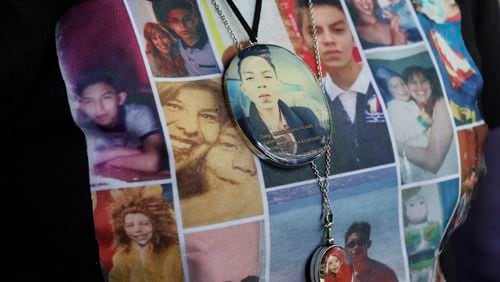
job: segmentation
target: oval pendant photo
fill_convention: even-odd
[[[278,166],[299,166],[310,162],[319,157],[326,149],[331,137],[331,119],[326,98],[315,76],[306,64],[298,57],[288,50],[278,46],[266,44],[257,44],[249,47],[241,51],[233,58],[224,74],[224,86],[227,99],[232,116],[249,148],[262,159]]]
[[[311,281],[318,282],[349,282],[353,281],[354,272],[352,262],[346,251],[341,246],[332,245],[318,248],[313,257],[311,263],[310,276],[311,274]]]

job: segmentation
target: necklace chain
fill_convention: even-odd
[[[327,145],[325,156],[325,175],[321,176],[314,160],[311,164],[313,171],[318,183],[322,195],[324,228],[325,232],[325,242],[332,245],[335,243],[332,231],[335,218],[333,213],[332,204],[329,197],[329,183],[328,178],[330,174],[331,164],[331,150],[330,145]],[[323,79],[322,66],[320,58],[317,36],[317,30],[314,17],[312,0],[308,0],[309,13],[313,38],[313,46],[315,58],[318,82],[322,90],[325,91],[325,87]]]
[[[323,208],[322,215],[324,223],[325,237],[324,239],[326,243],[331,244],[335,243],[332,232],[334,221],[334,216],[331,202],[328,194],[329,192],[329,178],[331,167],[331,152],[330,145],[327,145],[325,152],[325,175],[322,177],[315,162],[311,162],[311,166],[319,186],[322,198],[322,206]],[[323,92],[325,91],[325,88],[323,80],[323,75],[317,39],[317,32],[313,10],[313,4],[312,0],[308,0],[308,4],[309,16],[311,21],[313,40],[313,47],[315,58],[317,76],[317,80]],[[239,50],[243,50],[243,47],[233,30],[220,6],[217,2],[217,0],[211,0],[211,2],[222,21],[232,40]]]
[[[325,91],[325,88],[323,80],[322,63],[321,65],[319,50],[317,39],[317,30],[315,22],[315,19],[313,11],[313,4],[312,0],[308,0],[308,1],[309,14],[312,25],[311,23],[311,28],[313,36],[313,47],[314,51],[315,59],[317,74],[317,78],[318,82],[320,85],[322,90]]]
[[[241,50],[243,49],[242,45],[239,40],[236,36],[222,10],[216,0],[211,0],[211,2],[218,14],[227,30],[232,40],[239,50]]]

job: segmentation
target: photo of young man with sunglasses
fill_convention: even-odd
[[[354,277],[353,281],[385,281],[387,282],[398,281],[397,277],[393,269],[383,263],[369,257],[368,254],[368,250],[372,244],[372,240],[370,240],[371,226],[368,222],[362,221],[361,222],[355,221],[349,227],[345,235],[345,248],[351,257],[354,268]]]

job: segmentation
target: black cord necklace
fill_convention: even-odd
[[[250,39],[251,44],[252,43],[257,43],[257,37],[260,20],[261,13],[262,7],[262,0],[258,0],[256,1],[256,5],[254,10],[254,14],[252,23],[252,27],[250,27],[233,1],[234,0],[226,0],[228,4],[228,5],[232,10],[239,21],[240,22],[247,33]]]

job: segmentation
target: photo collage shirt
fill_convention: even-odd
[[[103,275],[108,281],[306,281],[310,258],[323,237],[321,193],[310,165],[291,169],[279,168],[257,158],[246,145],[226,104],[222,79],[225,68],[238,51],[235,41],[245,44],[248,36],[225,0],[87,0],[66,12],[58,23],[56,34],[60,67],[67,86],[68,98],[73,118],[86,136],[96,236]],[[336,242],[351,255],[356,281],[366,281],[367,277],[387,277],[399,281],[432,281],[436,271],[436,259],[442,245],[457,226],[465,220],[476,181],[482,170],[482,145],[487,130],[478,108],[477,99],[482,87],[482,78],[464,44],[460,31],[460,9],[454,0],[313,0],[313,24],[306,1],[288,0],[267,0],[263,2],[257,43],[280,46],[294,53],[315,72],[317,68],[313,46],[316,39],[322,64],[324,92],[331,113],[318,116],[332,119],[331,174],[328,178],[335,221],[333,232]],[[305,107],[315,111],[315,99],[308,99],[299,81],[283,75],[285,69],[277,63],[274,70],[283,85],[280,99],[290,107]],[[249,23],[253,19],[254,1],[237,0],[236,4]],[[325,157],[316,160],[320,172],[324,171]],[[221,19],[213,2],[219,5],[227,22]],[[368,258],[370,269],[361,269]],[[226,29],[229,24],[235,37]]]

